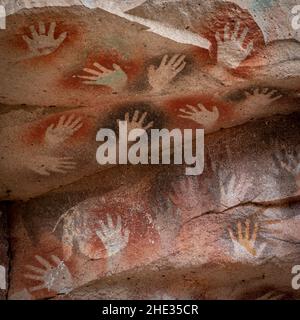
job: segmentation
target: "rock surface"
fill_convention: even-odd
[[[160,0],[114,1],[71,1],[0,1],[7,9],[6,30],[0,30],[0,137],[0,288],[0,299],[281,299],[300,299],[300,291],[292,288],[292,267],[300,264],[300,86],[300,32],[294,29],[297,14],[292,11],[297,1],[265,1],[260,5],[247,1],[164,1]],[[99,165],[96,160],[97,143],[96,134],[100,128],[117,129],[118,120],[126,120],[130,128],[159,129],[205,129],[205,161],[203,174],[196,176],[186,176],[184,165]]]

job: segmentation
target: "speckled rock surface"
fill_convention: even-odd
[[[0,30],[0,276],[0,298],[19,299],[277,299],[299,299],[300,291],[292,288],[292,267],[300,264],[300,42],[300,13],[295,8],[297,1],[243,1],[163,0],[93,1],[0,1],[6,7],[6,30]],[[194,177],[184,175],[185,165],[100,165],[96,160],[97,143],[96,134],[100,128],[117,129],[118,120],[126,120],[131,128],[158,129],[205,129],[205,162],[203,174]]]

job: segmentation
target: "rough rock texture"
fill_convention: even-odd
[[[12,299],[116,299],[299,299],[300,291],[292,288],[292,267],[300,263],[300,85],[300,32],[292,28],[294,1],[262,1],[260,6],[251,1],[104,1],[11,1],[7,4],[7,30],[0,30],[0,137],[0,224],[0,297]],[[128,121],[130,128],[205,129],[205,163],[203,175],[185,176],[185,165],[99,165],[96,161],[96,133],[101,128],[117,129],[118,119]]]
[[[7,292],[9,287],[8,278],[10,268],[9,259],[9,249],[8,236],[7,213],[7,205],[3,203],[4,204],[0,204],[0,300],[3,300],[7,298]]]

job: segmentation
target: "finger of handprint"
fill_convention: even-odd
[[[46,29],[45,24],[41,21],[40,20],[38,24],[39,26],[39,34],[41,35],[45,35],[46,33]]]
[[[245,231],[245,239],[250,240],[250,221],[248,218],[245,223],[246,226]]]
[[[168,63],[169,66],[173,66],[173,65],[179,57],[181,55],[179,54],[174,54],[176,55],[172,56]]]
[[[66,170],[59,167],[53,167],[51,170],[52,172],[57,173],[65,174],[68,172]]]
[[[188,119],[193,120],[193,116],[191,115],[178,115],[178,117],[183,118],[184,118]]]
[[[67,116],[63,115],[59,118],[58,124],[57,124],[56,128],[60,128],[63,127],[66,117]]]
[[[232,35],[231,40],[236,40],[238,36],[240,28],[240,21],[238,21],[235,25],[234,31],[233,31]]]
[[[284,96],[280,94],[278,95],[277,95],[273,97],[272,98],[271,100],[272,102],[280,99]]]
[[[93,65],[98,69],[104,73],[106,73],[110,71],[110,70],[99,64],[100,63],[95,62]]]
[[[165,55],[162,59],[160,66],[161,67],[166,65],[167,64],[168,56],[169,55]]]
[[[109,229],[102,220],[99,222],[99,223],[101,227],[102,234],[106,237],[109,233]]]
[[[41,168],[37,168],[33,169],[33,171],[41,175],[45,176],[49,176],[50,174],[47,170],[47,168],[43,167],[39,167]]]
[[[217,117],[219,117],[219,110],[215,105],[212,109],[214,114],[216,114]]]
[[[30,265],[26,265],[25,267],[29,270],[39,274],[41,275],[45,274],[46,270],[44,270],[40,268]]]
[[[76,117],[75,114],[72,114],[68,117],[66,117],[66,122],[65,120],[64,126],[66,127],[70,126],[70,125]]]
[[[35,255],[36,260],[48,270],[52,269],[51,268],[51,264],[46,260],[40,256],[39,255]]]
[[[144,112],[141,117],[139,121],[139,125],[140,123],[141,127],[147,115],[147,112]]]
[[[113,220],[110,214],[107,215],[107,219],[108,227],[111,229],[115,228],[114,227]]]
[[[252,51],[254,46],[254,42],[252,40],[247,46],[245,54],[246,54],[246,56],[250,55],[250,54]]]
[[[46,289],[45,285],[40,285],[33,287],[29,288],[29,291],[32,292],[38,291],[41,290]]]
[[[58,167],[57,168],[62,170],[69,169],[71,170],[76,168],[76,163],[60,163]]]
[[[234,234],[233,233],[232,229],[230,228],[227,229],[229,234],[232,241],[237,241],[237,240]]]
[[[129,239],[129,235],[130,233],[129,229],[125,229],[124,234],[124,243],[127,244]]]
[[[122,70],[120,66],[114,63],[113,66],[114,70],[118,70],[116,71],[121,70]]]
[[[33,38],[34,39],[38,38],[39,36],[34,25],[33,25],[29,27]]]
[[[62,264],[64,262],[57,257],[58,256],[52,255],[51,255],[51,258],[54,263],[58,266]]]
[[[205,106],[200,103],[198,104],[197,105],[197,106],[200,111],[206,113],[204,112],[209,112],[207,108]],[[197,112],[199,112],[198,109]]]
[[[75,128],[77,125],[81,123],[82,119],[82,117],[78,117],[74,119],[70,125],[71,128]]]
[[[242,32],[241,37],[240,35],[239,41],[242,45],[243,44],[247,35],[249,31],[249,28],[247,27],[245,27]]]
[[[46,132],[50,132],[50,131],[54,130],[55,125],[53,122],[46,130]]]
[[[66,39],[68,34],[67,32],[64,32],[60,34],[56,40],[56,43],[58,47],[65,39]]]
[[[125,121],[129,122],[129,114],[127,111],[125,114]]]
[[[263,90],[262,88],[262,93],[266,94],[270,91],[269,90],[268,88],[264,88]]]
[[[251,239],[253,243],[256,241],[258,231],[259,227],[257,221],[254,226],[253,234],[252,235],[252,239]]]
[[[105,243],[106,237],[103,233],[104,232],[99,231],[101,230],[96,230],[96,234],[100,240],[104,243]]]
[[[224,41],[226,41],[230,40],[230,25],[227,23],[224,28]]]
[[[116,228],[116,232],[119,233],[121,231],[122,227],[122,223],[121,216],[118,215],[117,218]]]
[[[82,70],[88,73],[93,75],[98,76],[102,75],[102,72],[98,71],[88,68],[85,68]]]
[[[91,80],[89,81],[85,81],[82,83],[90,83],[94,84],[96,80],[97,81],[99,77],[100,76],[76,76],[79,78],[87,80]]]
[[[48,36],[53,39],[54,37],[55,30],[56,26],[56,22],[51,22],[50,25],[48,33]]]
[[[238,238],[240,242],[243,238],[242,229],[242,223],[240,221],[237,223],[238,237]]]
[[[252,92],[256,95],[260,94],[260,89],[258,88],[256,89]]]
[[[175,69],[176,74],[180,73],[185,67],[186,66],[186,62],[183,62],[180,66],[176,68],[176,71]]]
[[[22,39],[26,42],[29,47],[32,45],[32,39],[30,38],[26,35],[21,37],[24,38]]]
[[[152,121],[146,125],[146,126],[142,129],[147,130],[153,127],[154,123],[154,121]]]
[[[220,35],[220,33],[218,32],[215,33],[215,38],[217,42],[218,46],[222,41]]]
[[[190,109],[191,112],[193,113],[197,113],[198,111],[196,107],[191,105],[186,105],[187,108]]]
[[[42,275],[38,276],[40,275],[26,274],[23,276],[28,279],[39,281],[43,281],[43,277]]]
[[[132,120],[133,122],[137,122],[139,114],[139,112],[137,109],[134,113]]]
[[[73,131],[73,133],[77,131],[82,128],[83,124],[84,123],[81,123],[79,124],[75,127],[74,127],[72,131]]]
[[[194,112],[184,109],[180,109],[178,110],[184,114],[191,115],[195,114],[194,113]]]
[[[174,68],[176,68],[181,65],[181,64],[184,60],[186,57],[185,55],[182,55],[180,56],[175,60],[173,64],[172,64]]]

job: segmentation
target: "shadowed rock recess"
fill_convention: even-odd
[[[51,299],[300,299],[300,292],[293,285],[293,267],[300,264],[300,10],[296,11],[297,0],[250,1],[180,0],[24,1],[0,1],[6,10],[6,28],[0,31],[0,299],[22,300]],[[118,129],[118,120],[126,120],[130,128],[151,129],[205,129],[205,161],[203,174],[196,176],[185,175],[186,165],[99,165],[96,160],[97,143],[96,134],[100,128]]]

